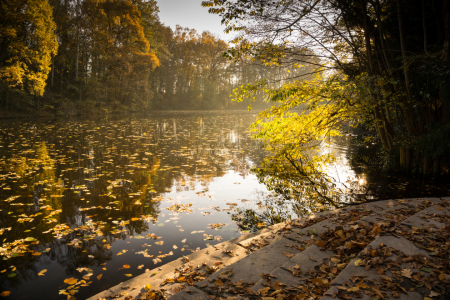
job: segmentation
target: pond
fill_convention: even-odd
[[[305,214],[305,204],[296,203],[270,190],[251,169],[259,166],[266,154],[258,141],[252,139],[248,127],[256,116],[250,112],[158,112],[147,116],[111,119],[45,120],[2,120],[0,126],[0,293],[10,291],[9,299],[66,299],[68,294],[84,299],[112,286],[185,255],[271,224]],[[411,180],[405,183],[404,179],[372,177],[365,166],[352,160],[361,148],[350,135],[331,142],[341,164],[333,170],[340,181],[352,180],[366,193],[372,194],[371,198],[402,197],[413,192],[407,184],[417,185]],[[447,195],[449,189],[448,185],[436,187],[427,182],[423,195]],[[312,203],[306,212],[314,212],[327,209]]]

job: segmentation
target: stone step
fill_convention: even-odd
[[[379,236],[354,258],[350,262],[344,269],[331,283],[330,287],[321,299],[325,300],[338,299],[346,299],[345,297],[356,297],[362,299],[371,299],[371,296],[382,296],[386,299],[423,299],[427,297],[431,299],[441,299],[442,294],[449,290],[450,286],[443,287],[441,282],[435,280],[437,275],[430,275],[437,265],[438,261],[430,255],[430,251],[422,249],[414,241],[415,237],[421,238],[420,234],[415,234],[413,230],[419,233],[419,230],[431,228],[437,230],[443,227],[447,224],[438,221],[446,220],[448,225],[450,220],[450,206],[447,200],[435,199],[425,199],[429,202],[420,202],[413,206],[417,211],[401,222],[398,227],[399,231],[410,239],[400,236]],[[387,257],[381,257],[379,261],[383,259],[390,260],[386,263],[373,265],[374,261],[378,258],[379,250],[375,256],[369,254],[376,248],[381,249],[387,249]],[[410,276],[419,276],[415,280],[419,279],[425,284],[416,284]],[[372,261],[367,262],[368,256]],[[434,205],[427,208],[426,205]]]
[[[276,280],[290,287],[293,286],[297,286],[304,283],[309,277],[305,275],[315,271],[315,268],[319,266],[323,262],[328,260],[335,254],[330,251],[322,251],[317,245],[312,245],[302,252],[297,254],[288,261],[270,273],[272,275],[276,277],[269,280],[262,279],[256,284],[252,288],[256,293],[277,281]],[[298,276],[294,276],[295,273]]]
[[[213,274],[207,279],[196,284],[196,285],[209,293],[214,294],[222,293],[222,285],[228,289],[230,289],[229,283],[235,283],[239,282],[241,286],[247,286],[251,287],[260,280],[262,274],[268,274],[291,260],[290,259],[303,250],[298,249],[299,244],[296,242],[282,237],[271,244],[259,250],[254,252],[237,262]],[[221,283],[216,281],[220,279]]]

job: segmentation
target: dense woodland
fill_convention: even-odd
[[[222,55],[229,48],[227,43],[208,32],[202,32],[178,26],[175,31],[161,23],[158,16],[158,6],[156,0],[103,0],[5,0],[0,5],[1,22],[0,27],[0,105],[5,112],[22,111],[47,111],[65,114],[73,114],[86,112],[143,111],[150,109],[210,109],[245,108],[247,106],[229,102],[229,94],[234,88],[245,83],[257,81],[268,76],[279,79],[287,77],[289,73],[245,58],[233,63]]]

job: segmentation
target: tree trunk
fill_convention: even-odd
[[[427,175],[428,169],[428,160],[426,156],[424,154],[422,161],[423,159],[423,168],[422,166],[423,175]]]
[[[398,19],[399,25],[399,29],[401,48],[403,64],[405,80],[406,89],[408,100],[411,101],[410,83],[408,67],[407,65],[406,58],[407,54],[406,41],[404,33],[404,28],[402,16],[401,11],[401,7],[400,0],[396,0],[397,6]]]
[[[78,81],[78,77],[79,59],[79,1],[81,0],[77,0],[76,9],[77,28],[77,35],[76,40],[77,38],[76,45],[76,58],[75,75],[75,80]]]
[[[427,34],[426,17],[426,7],[425,0],[422,0],[422,12],[423,28],[423,32],[424,48],[424,52],[427,53],[427,47],[428,49],[427,42]]]
[[[440,168],[440,162],[439,158],[437,158],[433,160],[433,175],[435,176],[439,174]]]
[[[372,60],[372,52],[370,39],[370,35],[368,27],[367,12],[367,6],[366,8],[367,3],[366,0],[361,0],[363,18],[364,26],[364,33],[365,39],[366,51],[369,67],[370,72],[369,75],[373,75],[374,70]]]
[[[444,0],[443,6],[444,28],[444,34],[445,36],[442,53],[442,62],[444,65],[448,63],[449,59],[450,51],[450,0]],[[440,89],[440,100],[442,104],[442,119],[441,121],[443,125],[450,124],[450,95],[448,84],[441,84]]]

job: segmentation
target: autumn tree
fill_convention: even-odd
[[[50,71],[52,55],[57,53],[58,46],[54,32],[55,28],[53,17],[52,9],[47,0],[24,0],[18,1],[6,0],[1,2],[0,7],[0,13],[1,17],[0,26],[0,79],[2,84],[10,88],[15,88],[22,89],[33,95],[39,96],[43,95],[46,84],[47,77]]]

